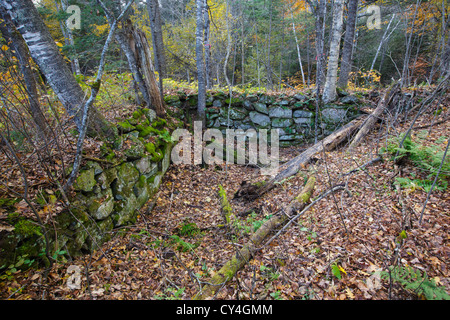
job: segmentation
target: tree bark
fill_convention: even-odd
[[[50,130],[40,106],[38,93],[34,73],[31,67],[31,57],[25,42],[21,35],[16,29],[9,16],[4,9],[0,7],[0,15],[3,20],[0,24],[0,30],[4,38],[7,42],[11,42],[14,54],[19,62],[21,72],[23,76],[28,97],[29,105],[27,105],[29,112],[37,126],[42,138],[46,138]]]
[[[378,120],[380,116],[388,106],[394,95],[398,92],[399,88],[399,84],[395,84],[390,87],[385,93],[382,99],[378,103],[377,108],[369,116],[356,135],[349,146],[348,150],[351,151],[358,145],[363,137],[366,136],[369,131]]]
[[[224,265],[200,291],[193,298],[193,300],[204,300],[213,297],[222,286],[233,278],[237,271],[243,267],[252,257],[256,253],[266,237],[273,231],[288,222],[290,217],[303,210],[313,193],[316,178],[310,177],[300,194],[290,202],[288,206],[284,209],[282,213],[275,215],[263,224],[251,237],[245,246]]]
[[[81,110],[84,103],[84,93],[66,64],[48,29],[41,19],[37,10],[31,0],[2,0],[1,4],[7,11],[18,30],[27,44],[30,54],[46,78],[48,82],[58,97],[68,114],[74,117],[78,130],[82,130],[81,121]],[[89,129],[88,134],[92,136],[99,134],[103,135],[107,137],[111,137],[115,134],[111,126],[108,122],[95,108],[91,108],[88,125]]]
[[[197,111],[199,119],[203,122],[205,121],[206,97],[205,69],[204,62],[203,40],[204,24],[204,14],[205,4],[206,0],[196,0],[197,9],[196,14],[196,57],[198,80],[198,104]]]
[[[331,38],[330,48],[327,73],[326,80],[324,88],[323,97],[323,102],[328,103],[334,101],[336,98],[336,90],[339,56],[341,37],[341,33],[343,21],[343,0],[335,0],[334,3],[333,21],[332,25]]]
[[[145,87],[148,88],[150,97],[151,104],[155,109],[157,116],[163,118],[165,117],[165,108],[164,104],[163,95],[157,83],[154,69],[152,64],[151,53],[146,36],[142,31],[137,28],[133,28],[133,35],[135,47],[135,51],[138,58],[138,62],[141,69],[145,76]]]
[[[351,71],[352,63],[352,59],[353,45],[355,33],[356,25],[356,20],[358,5],[358,0],[349,0],[348,5],[348,15],[346,24],[346,28],[342,53],[338,83],[338,87],[345,89],[348,84],[349,75]]]
[[[208,5],[206,0],[205,0],[204,5],[204,44],[205,66],[205,76],[206,86],[207,90],[212,88],[211,73],[211,55],[210,32],[210,27],[209,10]]]
[[[155,64],[156,70],[159,75],[159,85],[161,94],[163,94],[163,84],[162,80],[166,75],[166,62],[164,50],[164,45],[162,29],[162,24],[160,11],[159,4],[158,0],[147,0],[147,7],[149,15],[151,28],[153,49],[155,57]]]
[[[305,78],[303,68],[300,49],[296,32],[294,18],[292,10],[291,9],[291,14],[292,26],[294,37],[296,45],[297,52],[300,69],[302,78],[303,85],[306,86]]]
[[[61,22],[61,28],[66,41],[68,45],[74,46],[74,42],[72,33],[71,29],[66,26],[65,26],[63,22]],[[81,76],[81,72],[78,58],[76,56],[71,59],[72,71],[74,73]],[[68,5],[67,0],[61,0],[62,9],[66,12]],[[57,10],[59,10],[59,5],[58,7],[57,1],[55,1],[57,5]]]
[[[254,184],[248,183],[244,181],[239,189],[234,196],[236,199],[241,197],[248,200],[253,200],[261,196],[275,187],[279,183],[285,179],[296,174],[300,169],[308,164],[312,160],[313,156],[323,151],[331,151],[350,137],[353,133],[362,123],[364,116],[362,116],[355,119],[349,123],[315,144],[288,162],[282,167],[283,169],[274,177],[269,180],[262,183]]]
[[[115,38],[119,44],[127,59],[129,68],[133,76],[133,78],[139,89],[147,106],[152,107],[150,95],[146,86],[145,81],[143,75],[139,69],[138,64],[138,60],[135,53],[134,46],[135,42],[132,35],[132,28],[130,20],[125,22],[122,29],[117,30],[115,34]]]

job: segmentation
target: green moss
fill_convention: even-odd
[[[134,111],[132,115],[133,119],[136,119],[137,120],[141,118],[143,114],[144,113],[140,110],[135,110],[137,111]]]
[[[151,161],[153,162],[157,162],[161,161],[164,156],[163,152],[155,147],[155,144],[154,144],[150,142],[145,145],[146,151],[152,155]]]
[[[140,188],[144,188],[146,184],[147,179],[146,178],[144,175],[141,175],[139,178],[137,185]]]
[[[141,137],[143,138],[148,136],[153,133],[154,135],[158,135],[159,131],[156,129],[150,126],[141,126],[142,128],[139,133],[139,137]]]
[[[156,120],[152,122],[152,127],[155,128],[161,128],[167,125],[167,121],[166,120],[161,118],[157,118]]]
[[[119,122],[118,121],[117,126],[120,132],[125,133],[130,132],[136,129],[136,127],[134,125],[130,124],[129,120],[124,120],[126,121]]]
[[[29,220],[21,220],[14,225],[14,230],[16,233],[25,237],[30,237],[34,235],[42,236],[40,235],[42,235],[40,227],[35,223]]]
[[[6,208],[4,207],[10,207],[14,206],[14,204],[19,202],[22,200],[19,198],[0,198],[0,207]]]
[[[229,98],[225,100],[226,105],[229,105],[231,103],[232,106],[237,105],[243,102],[242,101],[242,100],[238,98]]]
[[[78,190],[86,192],[92,191],[92,190],[96,183],[95,178],[95,170],[93,169],[90,169],[86,170],[81,170],[73,186],[75,190]]]

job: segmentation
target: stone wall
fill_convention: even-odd
[[[102,154],[97,161],[88,161],[83,165],[73,186],[73,191],[69,193],[70,207],[49,220],[45,225],[50,244],[51,255],[72,257],[98,249],[101,244],[110,239],[113,229],[134,223],[141,208],[151,200],[158,190],[163,176],[170,164],[170,156],[172,144],[168,138],[169,133],[164,127],[166,121],[155,118],[154,112],[145,108],[143,112],[134,112],[133,117],[118,124],[120,134],[116,144],[116,152],[106,145],[102,149]],[[6,223],[10,226],[0,229],[0,267],[7,266],[23,257],[38,260],[42,256],[45,244],[41,228],[31,219],[27,219],[15,212],[12,205]]]
[[[224,133],[226,128],[240,129],[244,130],[253,129],[278,129],[281,147],[305,143],[314,138],[315,111],[316,105],[314,98],[305,94],[298,94],[291,96],[282,96],[274,97],[262,94],[236,95],[231,99],[224,93],[217,93],[207,95],[206,124],[208,128],[220,128]],[[336,129],[352,120],[358,113],[359,100],[355,97],[346,95],[340,98],[337,103],[324,105],[318,119],[320,137],[328,135]],[[195,111],[197,104],[197,94],[184,96],[170,96],[165,98],[167,103],[180,109],[190,108]]]
[[[114,145],[103,145],[98,161],[87,161],[81,169],[70,196],[70,208],[49,219],[45,226],[50,243],[51,254],[63,254],[72,257],[95,250],[104,242],[110,239],[112,230],[135,222],[138,211],[151,200],[158,190],[163,176],[170,164],[170,154],[173,147],[165,120],[158,119],[152,110],[145,109],[133,113],[132,117],[116,124],[120,134]],[[224,93],[214,93],[207,96],[207,127],[225,130],[229,126],[235,129],[279,129],[280,147],[305,143],[314,137],[315,109],[315,100],[307,95],[297,94],[291,97],[280,96],[276,98],[263,94],[245,95],[237,95],[231,99]],[[33,221],[14,211],[13,205],[8,210],[7,226],[0,229],[0,268],[24,257],[37,260],[42,255],[45,242],[41,228]],[[359,100],[351,96],[343,96],[337,104],[324,106],[318,119],[320,136],[327,135],[350,120],[357,115]],[[165,101],[170,107],[167,112],[172,116],[191,124],[197,105],[197,95],[182,94],[166,96]]]

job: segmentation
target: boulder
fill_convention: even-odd
[[[322,116],[324,121],[331,123],[340,123],[346,120],[347,114],[347,110],[345,109],[340,108],[336,107],[330,107],[322,110]]]
[[[255,111],[253,111],[249,113],[249,115],[251,120],[257,127],[264,128],[268,128],[270,125],[271,121],[269,116]]]
[[[294,123],[292,118],[273,118],[272,121],[272,127],[279,128],[285,128],[289,127]]]
[[[73,185],[74,189],[78,191],[88,192],[93,191],[94,186],[96,185],[95,174],[95,170],[96,169],[93,168],[85,170],[80,170],[80,171],[76,180]]]
[[[296,118],[310,118],[314,116],[314,113],[309,111],[301,110],[295,110],[293,113],[293,117]]]
[[[239,108],[230,108],[229,113],[230,119],[235,120],[244,120],[247,115],[245,111],[247,110]]]
[[[292,116],[293,114],[291,109],[279,106],[275,107],[273,107],[269,108],[269,116],[272,118],[292,118]]]
[[[266,104],[259,102],[257,102],[253,104],[254,109],[258,112],[261,113],[265,114],[269,114],[269,112]]]

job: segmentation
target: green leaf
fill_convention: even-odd
[[[340,281],[341,279],[341,272],[339,266],[335,263],[331,266],[333,275],[337,277]]]

